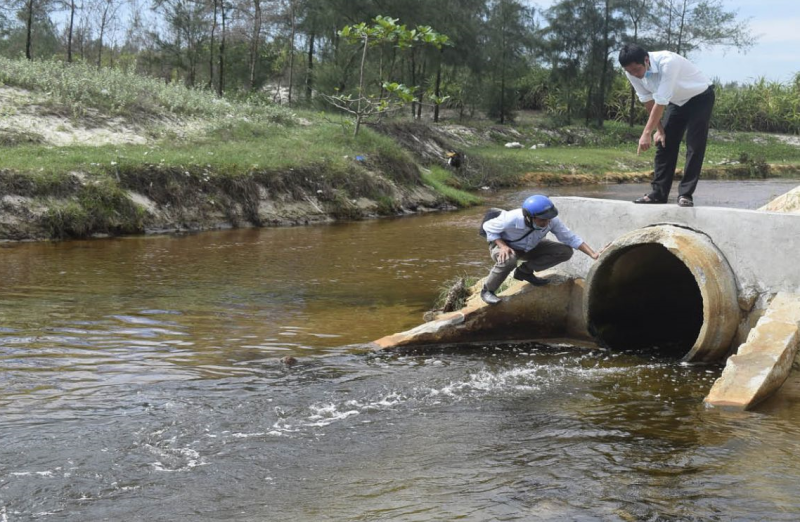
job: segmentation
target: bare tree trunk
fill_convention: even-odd
[[[221,97],[224,91],[224,57],[225,51],[226,29],[226,12],[224,0],[220,3],[221,13],[221,32],[219,52],[219,80],[217,92],[217,95]]]
[[[67,55],[67,62],[72,64],[72,47],[73,33],[75,10],[75,1],[71,0],[70,5],[70,18],[68,30]]]
[[[687,0],[684,0],[683,2],[681,14],[677,45],[676,49],[676,53],[680,54],[682,49],[683,39],[683,35],[687,10]]]
[[[313,91],[313,60],[315,40],[315,34],[312,32],[309,36],[309,44],[307,64],[306,89],[306,101],[311,102]]]
[[[360,129],[362,117],[362,100],[364,97],[364,85],[365,79],[364,77],[365,61],[368,48],[368,38],[364,37],[364,47],[360,67],[359,96],[357,105],[356,122],[354,133],[354,137],[357,136]]]
[[[585,113],[585,123],[588,127],[591,117],[591,111],[593,92],[594,88],[594,84],[590,82],[589,86],[586,100]]]
[[[99,69],[101,66],[103,43],[103,41],[106,23],[106,13],[105,10],[101,18],[100,29],[98,40],[98,49],[97,68]]]
[[[79,45],[79,56],[81,61],[86,61],[86,56],[87,52],[86,47],[86,39],[90,36],[88,27],[84,20],[81,23],[82,26],[79,33],[80,37],[78,45]]]
[[[416,87],[416,48],[412,48],[410,56],[411,76],[411,84]],[[415,117],[416,113],[416,99],[413,99],[411,105],[411,111],[412,121]]]
[[[98,38],[98,51],[97,64],[98,70],[102,65],[102,55],[104,43],[104,39],[108,30],[111,29],[112,25],[116,18],[116,11],[119,7],[115,2],[115,0],[104,0],[102,12],[100,18],[100,30]]]
[[[597,114],[597,125],[602,128],[604,121],[605,92],[607,79],[608,63],[608,53],[610,45],[609,38],[610,0],[605,0],[604,34],[603,47],[603,61],[602,74],[599,88]]]
[[[628,122],[630,127],[633,127],[634,123],[635,105],[636,93],[634,88],[631,84],[630,89],[631,100],[630,98],[629,113]],[[638,20],[634,20],[634,33],[633,42],[638,44]]]
[[[221,0],[213,0],[213,19],[210,33],[209,56],[209,73],[208,88],[209,90],[213,89],[214,83],[214,44],[217,25],[218,13],[218,2]]]
[[[32,24],[34,4],[34,0],[28,0],[27,10],[26,33],[26,57],[28,60],[32,60],[31,45],[32,47]]]
[[[289,0],[291,24],[290,49],[289,64],[289,76],[288,99],[288,104],[291,105],[292,101],[292,96],[294,68],[295,41],[296,25],[294,4],[294,0]]]
[[[418,90],[418,102],[416,119],[419,120],[421,119],[421,115],[423,104],[424,90],[422,85]],[[423,60],[423,63],[421,69],[421,73],[420,75],[423,80],[425,79],[427,60]]]
[[[258,57],[260,42],[260,38],[262,22],[262,15],[261,0],[253,0],[254,8],[254,20],[252,36],[252,41],[250,57],[249,78],[249,87],[251,91],[255,89],[256,65],[258,61]]]
[[[506,115],[505,98],[506,70],[506,44],[505,23],[502,29],[502,34],[501,43],[502,47],[501,52],[501,81],[500,104],[500,124],[504,124]],[[504,18],[503,22],[505,22]]]
[[[672,37],[672,21],[674,12],[672,0],[669,0],[667,3],[668,14],[667,33],[667,49],[671,51]]]
[[[435,83],[435,93],[436,101],[434,109],[434,124],[439,122],[440,101],[441,73],[442,63],[442,59],[443,49],[440,53],[438,62],[437,67],[437,71]]]

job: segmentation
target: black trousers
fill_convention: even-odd
[[[666,201],[671,189],[677,163],[681,141],[686,133],[686,159],[682,181],[679,186],[679,196],[692,197],[699,179],[707,143],[709,124],[715,99],[713,85],[705,91],[693,97],[681,107],[670,103],[667,107],[663,125],[665,132],[666,146],[656,145],[656,152],[651,197]]]

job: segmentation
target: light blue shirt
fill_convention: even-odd
[[[483,227],[487,234],[487,241],[493,241],[497,239],[501,239],[514,249],[526,252],[535,248],[548,233],[552,232],[559,241],[575,249],[579,248],[584,241],[574,233],[557,217],[553,218],[543,230],[535,230],[522,239],[522,237],[532,229],[526,226],[522,209],[520,208],[508,211],[504,211],[496,217],[483,223]]]
[[[635,90],[640,101],[644,103],[652,100],[659,105],[666,105],[670,103],[681,106],[693,97],[704,92],[712,83],[693,63],[678,54],[668,51],[659,51],[657,52],[649,52],[650,67],[645,78],[640,79],[625,72],[628,79]]]

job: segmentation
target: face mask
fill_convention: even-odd
[[[543,227],[539,226],[534,222],[532,222],[532,228],[535,230],[543,230],[547,227]]]

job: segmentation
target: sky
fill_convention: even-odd
[[[732,48],[720,48],[704,49],[687,56],[711,79],[717,79],[724,84],[729,82],[750,83],[762,77],[770,81],[789,83],[800,69],[800,0],[722,0],[726,10],[738,12],[738,20],[749,20],[752,33],[758,37],[756,43],[745,55]],[[527,2],[535,7],[545,9],[553,4],[556,0],[539,0]]]

